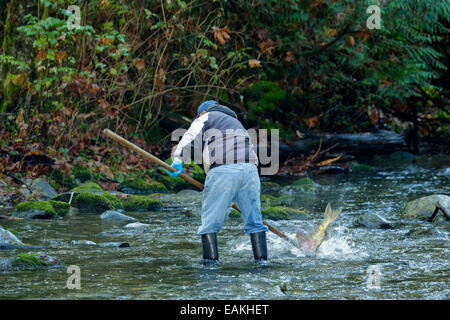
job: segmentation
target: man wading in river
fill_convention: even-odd
[[[257,168],[258,160],[247,132],[238,119],[236,113],[227,107],[220,105],[215,101],[206,101],[198,107],[197,116],[174,150],[172,167],[178,171],[173,172],[166,171],[173,177],[177,176],[183,171],[182,164],[183,151],[189,153],[192,145],[202,146],[203,162],[206,175],[205,185],[202,196],[202,210],[201,225],[198,230],[198,234],[202,237],[203,259],[205,264],[218,262],[217,234],[221,229],[231,204],[236,203],[241,210],[244,223],[244,231],[250,235],[254,257],[256,261],[267,261],[266,231],[269,229],[263,224],[260,208],[260,181]],[[201,137],[202,143],[193,143]]]

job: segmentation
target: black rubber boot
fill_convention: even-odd
[[[267,251],[266,232],[264,231],[260,232],[250,234],[251,241],[254,257],[256,262],[267,261]]]
[[[217,237],[217,233],[211,233],[207,234],[203,234],[201,235],[202,239],[203,257],[203,264],[213,264],[217,263],[219,259],[218,254]]]

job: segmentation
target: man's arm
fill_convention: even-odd
[[[187,132],[183,136],[179,143],[175,148],[172,154],[173,162],[171,166],[177,170],[176,172],[171,172],[166,170],[168,174],[173,177],[177,177],[183,170],[182,165],[183,161],[182,160],[182,154],[184,149],[185,151],[187,147],[189,148],[191,147],[191,143],[202,136],[203,129],[208,118],[208,114],[207,113],[194,120]],[[195,148],[195,142],[194,145]]]
[[[172,156],[173,160],[178,162],[182,164],[182,154],[183,150],[186,150],[191,147],[191,143],[197,139],[201,137],[205,124],[208,119],[208,114],[206,113],[193,121],[188,131],[184,134],[182,138],[174,150]]]

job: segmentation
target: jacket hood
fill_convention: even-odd
[[[215,104],[211,106],[205,111],[209,112],[216,111],[224,113],[236,119],[238,119],[237,115],[234,111],[227,107],[222,105],[216,104]]]

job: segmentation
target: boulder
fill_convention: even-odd
[[[355,226],[359,227],[363,227],[371,229],[394,229],[394,227],[386,220],[382,217],[376,214],[371,213],[368,213],[361,215],[357,218],[355,222]]]
[[[155,181],[148,182],[141,178],[137,178],[133,180],[127,180],[123,182],[118,185],[117,190],[128,194],[139,195],[144,195],[155,193],[164,193],[168,191],[165,185],[159,182]]]
[[[126,225],[125,224],[125,228],[130,229],[138,229],[150,227],[150,225],[149,224],[145,224],[137,222],[133,222],[135,223],[130,223]]]
[[[44,255],[41,255],[37,253],[24,253],[22,254],[18,254],[12,258],[0,259],[0,270],[11,269],[32,269],[50,267],[57,267],[62,265],[60,261],[56,258]]]
[[[100,218],[109,221],[113,223],[121,224],[125,224],[133,222],[137,222],[137,219],[134,218],[123,214],[117,211],[109,210],[104,212],[100,215]]]
[[[48,182],[41,178],[38,178],[33,181],[31,185],[31,189],[33,193],[38,194],[39,194],[41,200],[48,200],[52,198],[58,194],[55,190]]]
[[[401,215],[402,218],[411,218],[423,220],[426,220],[431,217],[436,207],[436,203],[439,201],[441,205],[449,211],[450,211],[450,196],[435,194],[437,195],[432,195],[416,199],[407,203],[403,209]]]
[[[58,218],[58,215],[51,203],[48,201],[28,201],[19,203],[13,212],[13,216],[26,219],[45,219]]]
[[[72,200],[71,205],[76,208],[82,213],[101,213],[107,210],[112,210],[123,209],[123,205],[117,197],[109,193],[104,191],[97,183],[89,182],[72,189],[70,192],[63,194],[53,198],[54,199],[58,199],[66,201],[70,201],[70,197]]]
[[[158,209],[162,207],[162,203],[158,200],[151,197],[152,196],[135,195],[131,195],[122,199],[121,201],[123,205],[125,211],[150,211]]]

